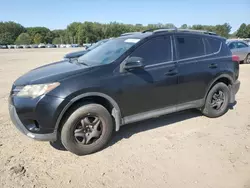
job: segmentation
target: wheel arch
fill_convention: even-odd
[[[207,96],[209,92],[216,83],[220,82],[224,83],[228,86],[229,86],[230,91],[231,91],[231,87],[234,82],[234,80],[230,75],[226,74],[222,74],[218,76],[214,79],[213,80],[209,85],[206,91],[206,94],[204,99],[206,100]]]
[[[110,113],[114,119],[115,121],[115,130],[118,131],[122,123],[122,121],[121,112],[119,107],[115,100],[113,98],[106,94],[98,92],[88,92],[90,93],[85,93],[77,96],[70,100],[70,102],[66,105],[65,105],[63,109],[60,113],[58,117],[56,123],[55,130],[58,134],[58,132],[60,129],[62,122],[64,116],[69,112],[72,107],[78,103],[83,102],[95,102],[104,106]],[[100,102],[99,102],[101,98],[103,102]],[[108,105],[111,108],[107,109]],[[105,105],[102,103],[105,102]]]

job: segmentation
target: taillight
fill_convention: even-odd
[[[239,56],[235,55],[232,55],[232,61],[235,62],[240,63],[240,59]]]

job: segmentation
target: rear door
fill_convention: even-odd
[[[206,91],[208,85],[217,73],[219,69],[218,63],[215,57],[219,50],[221,46],[221,42],[208,38],[204,38],[203,35],[183,34],[176,34],[175,39],[178,67],[179,72],[178,83],[178,104],[182,104],[189,103],[192,105],[202,103],[201,99],[203,99],[205,95]]]
[[[137,69],[129,71],[121,72],[118,78],[116,78],[120,80],[120,98],[119,102],[123,112],[123,116],[129,116],[135,114],[146,112],[152,110],[166,107],[175,105],[177,98],[176,94],[177,80],[177,73],[176,64],[173,60],[173,52],[172,37],[169,35],[165,36],[158,36],[150,39],[134,50],[128,57],[139,57],[143,58],[145,67],[142,69]]]

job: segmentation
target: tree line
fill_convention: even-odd
[[[68,25],[66,29],[55,30],[51,30],[45,27],[25,27],[18,23],[13,22],[0,22],[0,44],[37,44],[42,43],[65,44],[75,44],[92,43],[102,39],[120,36],[123,33],[141,31],[149,29],[158,28],[175,28],[175,25],[171,23],[163,24],[160,23],[156,24],[149,24],[145,26],[141,24],[125,24],[113,22],[106,24],[95,22],[74,22]],[[184,24],[179,28],[184,29],[206,30],[210,31],[215,32],[219,35],[227,38],[232,37],[246,38],[250,38],[250,24],[243,23],[238,30],[234,33],[230,35],[231,28],[230,24],[226,23],[219,25],[195,25],[189,26],[186,24]]]

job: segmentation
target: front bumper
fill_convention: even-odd
[[[232,84],[231,88],[231,92],[230,103],[234,103],[235,101],[235,96],[239,90],[240,86],[240,82],[241,81],[237,80]]]
[[[45,141],[55,141],[57,139],[57,135],[56,132],[45,134],[39,134],[33,133],[28,130],[27,129],[22,123],[19,118],[16,112],[16,110],[14,106],[10,104],[9,105],[9,111],[10,117],[13,123],[17,128],[19,131],[31,138],[36,139],[34,140]]]

